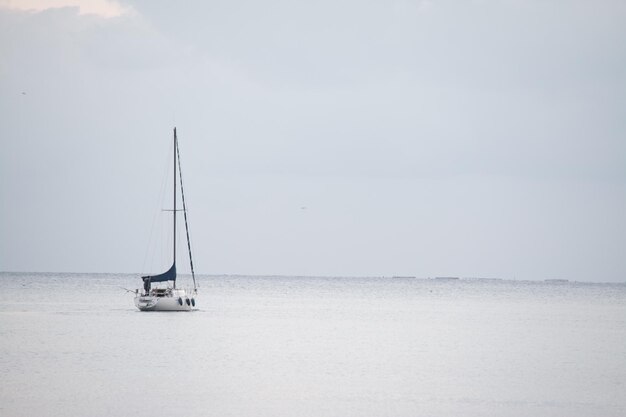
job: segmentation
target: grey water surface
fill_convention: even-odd
[[[626,284],[370,278],[251,277],[237,276],[200,277],[199,311],[188,313],[141,313],[134,308],[132,296],[119,287],[137,287],[141,281],[134,275],[91,274],[34,274],[0,273],[0,415],[9,417],[34,416],[320,416],[626,416]]]

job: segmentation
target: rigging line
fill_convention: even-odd
[[[191,248],[195,247],[195,244],[193,243],[193,239],[189,234],[189,244]],[[200,288],[199,282],[197,285],[197,288]]]
[[[158,240],[154,241],[151,264],[151,272],[158,271],[168,267],[162,263],[165,258],[166,249],[170,247],[170,228],[164,226],[167,220],[158,211],[156,211],[159,236]],[[170,161],[174,151],[173,143],[169,148],[166,159],[163,166],[165,167],[162,179],[160,195],[159,207],[163,207],[165,203],[165,196],[167,189],[168,181],[171,168]],[[156,255],[161,260],[155,262]]]
[[[156,209],[152,218],[152,222],[147,246],[142,266],[142,275],[153,272],[155,254],[157,250],[157,245],[152,246],[154,231],[160,212]],[[171,160],[171,155],[172,147],[167,154],[166,162],[162,166],[166,168],[163,171],[161,184],[156,206],[161,207],[163,206],[165,192],[166,180],[169,176],[168,174],[170,167],[167,162]],[[152,252],[149,264],[152,267],[146,265],[150,252]],[[159,229],[162,236],[162,225]]]
[[[183,203],[183,210],[187,240],[190,263],[191,272],[194,285],[194,291],[197,288],[196,284],[194,268],[193,264],[191,248],[188,225],[187,212],[184,194],[181,165],[180,160],[180,153],[178,143],[176,143],[176,147],[175,152],[178,158],[178,164],[180,183],[182,203]]]

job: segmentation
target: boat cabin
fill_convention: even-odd
[[[152,290],[152,295],[158,297],[163,297],[167,296],[170,291],[169,289],[165,288],[156,288]]]

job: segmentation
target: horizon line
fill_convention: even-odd
[[[536,282],[559,283],[611,284],[626,284],[626,280],[620,281],[591,281],[575,280],[564,278],[539,278],[535,279],[529,278],[520,279],[512,278],[470,276],[432,276],[424,277],[408,275],[320,275],[298,274],[254,274],[232,273],[196,273],[195,276],[216,277],[240,277],[263,278],[327,278],[350,279],[386,279],[407,280],[411,279],[418,280],[447,281],[495,281],[518,282]],[[134,272],[79,272],[57,271],[0,271],[0,274],[58,274],[81,275],[134,275],[141,276],[142,273]],[[190,271],[189,273],[179,273],[179,275],[191,275]]]

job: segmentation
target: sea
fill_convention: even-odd
[[[140,287],[139,276],[116,274],[0,273],[0,417],[217,416],[309,416],[314,417],[441,416],[626,417],[626,283],[612,284],[465,279],[453,280],[390,278],[199,276],[198,310],[193,312],[140,312],[133,305],[133,294],[123,289]]]

